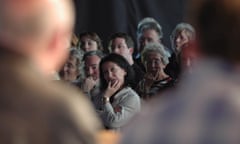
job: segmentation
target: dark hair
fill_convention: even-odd
[[[113,53],[112,53],[108,55],[103,58],[100,62],[99,71],[100,69],[100,85],[101,83],[100,88],[101,90],[105,90],[108,86],[108,84],[106,80],[104,79],[104,75],[102,69],[103,64],[107,62],[112,62],[116,64],[124,70],[127,74],[124,79],[124,82],[123,87],[125,87],[129,85],[133,85],[132,84],[134,80],[134,72],[132,68],[126,59],[120,55]]]
[[[92,40],[96,41],[98,50],[103,50],[103,48],[101,40],[97,33],[93,32],[85,32],[81,33],[79,37],[80,41],[81,44],[81,38],[86,36],[87,37],[88,37]],[[81,48],[81,45],[80,46]]]
[[[128,34],[120,32],[116,33],[115,33],[110,36],[109,41],[109,49],[110,53],[112,50],[111,49],[112,41],[117,38],[123,38],[125,41],[128,48],[134,48],[134,43],[132,39]]]

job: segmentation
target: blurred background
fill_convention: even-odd
[[[163,29],[164,36],[163,37],[163,44],[170,48],[170,34],[174,28],[177,23],[184,21],[185,5],[185,0],[75,0],[76,12],[76,16],[77,20],[76,22],[75,33],[79,36],[80,32],[89,31],[95,32],[101,37],[103,45],[105,48],[108,41],[108,37],[113,33],[118,32],[125,32],[129,34],[134,40],[136,45],[136,33],[137,25],[140,20],[145,17],[153,17],[159,22]]]

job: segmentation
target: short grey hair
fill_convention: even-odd
[[[142,50],[141,57],[142,63],[145,63],[146,59],[147,58],[149,53],[152,52],[153,52],[157,53],[161,55],[161,59],[164,65],[167,65],[169,62],[169,55],[167,51],[165,50],[163,45],[159,43],[154,42],[150,42],[152,43],[149,43],[145,46],[143,52]]]
[[[78,72],[80,73],[83,69],[83,65],[82,61],[83,55],[84,54],[83,51],[80,50],[75,47],[71,47],[69,50],[69,57],[75,57],[77,62],[76,65],[77,63]]]
[[[95,55],[99,57],[101,59],[105,56],[103,52],[100,50],[95,50],[93,51],[89,51],[85,53],[82,59],[82,61],[84,61],[85,62],[87,58],[87,57],[91,56],[95,56]]]
[[[195,30],[192,25],[191,25],[187,23],[182,22],[182,23],[177,24],[171,35],[171,38],[175,38],[178,33],[184,30],[188,33],[187,34],[188,37],[191,41],[195,39],[196,35],[195,32],[196,34]]]
[[[159,39],[163,38],[163,34],[161,25],[153,18],[151,17],[147,17],[143,19],[138,23],[137,30],[137,35],[138,37],[142,34],[144,30],[148,29],[152,29],[156,31],[158,33]]]

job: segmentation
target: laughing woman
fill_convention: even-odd
[[[100,65],[100,72],[101,92],[100,96],[101,98],[95,105],[100,116],[106,128],[111,129],[118,129],[124,126],[136,113],[140,111],[140,98],[137,93],[128,86],[128,85],[134,77],[132,68],[126,60],[121,56],[117,54],[110,54],[101,60]]]

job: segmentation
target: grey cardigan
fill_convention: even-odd
[[[113,103],[109,103],[111,102],[103,103],[102,99],[101,102],[99,101],[95,103],[96,108],[100,109],[102,110],[97,110],[105,126],[106,127],[110,129],[118,129],[120,128],[129,122],[129,121],[135,114],[139,112],[141,107],[141,103],[139,95],[133,90],[129,87],[125,87],[117,93],[116,93],[112,102]],[[103,97],[102,95],[100,96],[100,95],[98,96]]]

